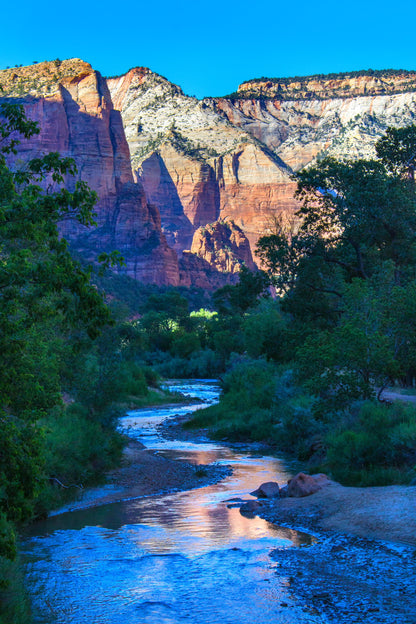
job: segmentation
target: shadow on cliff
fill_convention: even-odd
[[[143,162],[139,170],[134,171],[137,180],[141,182],[144,188],[148,200],[158,208],[161,216],[163,232],[165,233],[169,244],[178,250],[190,249],[194,231],[194,226],[184,212],[184,208],[176,187],[162,157],[155,151]]]
[[[73,157],[78,171],[76,176],[66,178],[65,185],[70,190],[74,189],[76,181],[83,180],[96,192],[99,198],[95,208],[97,227],[87,228],[72,220],[65,220],[60,225],[60,232],[71,241],[71,246],[91,260],[101,252],[117,249],[130,260],[128,265],[136,267],[133,277],[147,281],[147,274],[154,281],[162,283],[179,283],[177,254],[170,249],[162,232],[159,211],[153,206],[149,205],[142,185],[133,181],[128,145],[125,136],[120,113],[113,109],[107,87],[103,80],[97,79],[97,90],[92,90],[84,100],[76,101],[68,89],[60,84],[60,96],[53,98],[30,97],[20,98],[0,98],[0,104],[4,101],[14,101],[24,105],[27,117],[38,122],[40,133],[27,140],[23,138],[17,148],[17,154],[8,159],[11,167],[20,168],[31,159],[52,152],[58,152],[63,157]],[[54,190],[52,180],[45,180],[44,187]],[[155,257],[159,259],[155,273]]]

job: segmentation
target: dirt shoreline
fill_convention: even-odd
[[[190,490],[221,481],[233,471],[227,466],[214,464],[197,466],[181,460],[174,460],[159,455],[157,451],[147,449],[141,442],[130,439],[124,448],[121,465],[113,470],[107,473],[105,485],[85,489],[80,494],[79,498],[51,513],[50,516],[72,511],[93,507],[130,499],[166,494],[176,491]]]
[[[262,502],[258,515],[277,524],[289,525],[293,528],[323,532],[336,532],[368,539],[375,539],[400,544],[416,546],[416,486],[390,486],[359,488],[355,487],[345,487],[336,483],[332,483],[316,493],[304,498],[290,498],[278,499]]]

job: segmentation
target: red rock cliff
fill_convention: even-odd
[[[205,103],[184,95],[179,88],[151,71],[138,68],[121,77],[109,79],[108,84],[113,100],[120,109],[130,149],[134,174],[142,183],[147,196],[160,210],[163,230],[169,242],[180,254],[189,249],[194,235],[198,228],[220,219],[234,221],[243,231],[250,243],[252,254],[259,236],[264,233],[274,216],[293,211],[295,203],[293,199],[294,185],[290,178],[291,170],[245,130],[239,128]]]
[[[118,249],[126,259],[126,271],[128,275],[143,281],[150,281],[162,284],[179,284],[179,271],[176,253],[169,248],[162,232],[158,211],[149,205],[141,184],[134,182],[131,169],[129,149],[125,137],[120,113],[114,109],[106,82],[90,65],[78,59],[60,62],[41,63],[34,66],[1,71],[0,80],[3,90],[2,97],[15,98],[23,102],[28,116],[39,123],[40,133],[28,141],[22,141],[17,158],[26,159],[51,151],[74,158],[78,168],[78,176],[97,192],[99,199],[96,209],[98,228],[88,229],[70,222],[63,223],[61,229],[72,245],[90,259],[94,259],[100,251]]]

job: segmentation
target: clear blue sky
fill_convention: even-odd
[[[401,68],[416,69],[416,2],[399,0],[393,1],[351,0],[347,3],[334,0],[257,2],[253,0],[202,2],[186,0],[148,0],[145,4],[140,0],[110,1],[72,0],[68,2],[33,2],[23,1],[3,4],[1,12],[0,68],[37,61],[79,57],[89,62],[104,75],[120,74],[135,66],[146,66],[181,86],[185,93],[199,97],[221,95],[235,91],[240,83],[251,78],[264,76],[273,77],[367,69]]]

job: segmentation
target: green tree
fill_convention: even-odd
[[[397,358],[396,344],[399,337],[393,327],[385,294],[377,283],[356,279],[346,286],[343,311],[338,325],[334,328],[318,332],[309,336],[297,352],[297,368],[307,389],[319,398],[320,408],[330,412],[340,410],[357,398],[369,398],[373,396],[377,388],[384,387],[387,383],[401,375],[400,363]]]
[[[258,304],[260,299],[268,296],[269,279],[266,273],[262,271],[252,272],[244,264],[239,274],[239,282],[235,285],[227,285],[215,291],[213,297],[214,303],[219,312],[224,315],[243,314],[250,308]]]
[[[386,134],[376,143],[376,152],[377,156],[383,163],[389,171],[407,178],[413,182],[415,173],[416,161],[416,126],[412,125],[402,128],[395,128],[391,127],[386,130]]]
[[[414,344],[413,314],[416,259],[416,193],[412,171],[416,141],[416,125],[403,129],[390,129],[377,145],[378,160],[338,161],[330,157],[296,174],[298,185],[296,195],[301,204],[297,214],[299,227],[288,234],[282,227],[259,241],[259,254],[283,296],[282,308],[293,315],[299,348],[295,356],[310,391],[335,403],[348,402],[354,398],[371,395],[375,387],[401,377],[413,379],[414,363],[409,346]]]
[[[27,520],[33,512],[33,502],[43,485],[43,450],[42,435],[37,423],[53,406],[62,406],[61,369],[66,340],[72,340],[74,332],[93,338],[112,320],[102,296],[90,283],[90,273],[71,257],[66,242],[59,235],[58,223],[63,219],[71,218],[86,226],[93,225],[96,194],[79,180],[70,192],[65,181],[76,173],[74,161],[52,153],[31,160],[19,168],[10,166],[19,141],[38,132],[36,124],[26,118],[22,106],[5,103],[0,108],[0,350],[0,410],[1,416],[0,441],[0,555],[13,556],[13,523]]]

